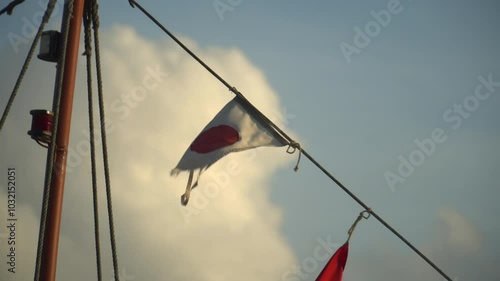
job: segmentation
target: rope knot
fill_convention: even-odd
[[[294,172],[297,172],[299,168],[300,159],[301,159],[302,150],[300,144],[297,142],[292,140],[288,145],[288,147],[286,151],[289,154],[293,154],[297,151],[295,150],[299,150],[299,154],[297,162],[295,167],[294,168]]]

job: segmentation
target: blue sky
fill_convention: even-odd
[[[197,44],[196,50],[208,57],[209,64],[218,66],[224,77],[257,104],[266,105],[266,96],[251,92],[260,89],[274,93],[270,103],[289,115],[285,126],[311,154],[342,182],[418,247],[428,254],[453,278],[460,280],[498,280],[499,249],[496,240],[500,233],[497,221],[499,188],[500,128],[497,123],[500,87],[496,86],[490,96],[481,100],[474,94],[482,78],[500,82],[500,42],[498,34],[500,4],[496,1],[305,1],[233,1],[235,7],[221,14],[214,6],[217,1],[189,1],[140,2],[174,33]],[[248,199],[258,207],[261,199],[283,218],[274,227],[279,241],[290,249],[293,263],[301,264],[314,252],[318,238],[330,237],[337,243],[344,242],[347,230],[362,209],[303,156],[298,174],[292,171],[297,155],[291,156],[281,151],[286,164],[277,163],[263,181],[267,192],[261,197]],[[361,223],[353,238],[344,280],[444,280],[372,217]],[[113,46],[121,50],[119,39],[112,37],[115,27],[131,28],[136,34],[137,46],[137,73],[141,68],[140,58],[154,45],[154,54],[162,54],[162,48],[180,58],[189,68],[173,67],[167,71],[174,77],[190,69],[198,71],[190,59],[136,9],[131,9],[126,0],[101,2],[101,22],[104,36],[110,37],[106,54],[113,54]],[[20,5],[11,16],[0,16],[0,54],[13,62],[1,66],[2,88],[0,107],[4,107],[29,44],[21,44],[16,54],[8,33],[23,34],[23,17],[29,19],[42,8],[35,2]],[[29,109],[50,105],[50,96],[22,91],[12,114],[12,123],[0,135],[2,166],[14,165],[27,172],[26,157],[13,158],[6,145],[33,145],[24,134],[29,125]],[[388,10],[388,5],[396,5],[399,11],[371,38],[369,43],[347,59],[339,46],[343,43],[355,46],[356,27],[364,30],[374,19],[370,11]],[[436,127],[447,137],[429,153],[407,178],[399,174],[400,155],[407,160],[421,150],[414,142],[431,138]],[[252,87],[252,80],[239,70],[237,63],[225,66],[226,59],[232,63],[230,54],[236,49],[264,77]],[[54,76],[41,77],[48,65],[36,60],[27,75],[27,89],[36,89],[35,81],[43,84],[42,89],[49,89]],[[197,80],[199,74],[178,87],[186,90],[188,83],[212,86],[218,82],[206,75]],[[145,120],[159,120],[162,111],[135,111]],[[384,175],[389,172],[405,179],[390,187]],[[135,52],[132,48],[126,52],[116,52],[114,61],[127,60],[132,68],[136,62],[120,55]],[[181,192],[185,178],[178,178],[167,188]],[[128,272],[139,280],[148,280],[130,264]],[[219,95],[227,100],[231,97],[223,91],[192,95]],[[288,280],[279,274],[266,276],[264,280]],[[465,106],[464,116],[454,110],[454,104]],[[50,24],[58,27],[61,14],[60,10]],[[44,152],[36,149],[40,163],[44,163]],[[71,139],[76,142],[81,138],[75,129]],[[75,114],[84,114],[86,106],[79,106]],[[205,125],[192,125],[194,134]],[[207,214],[196,219],[212,221]],[[488,87],[482,86],[480,93],[489,93]],[[169,92],[173,103],[179,97]],[[313,280],[318,268],[306,280]],[[12,129],[17,121],[21,128]],[[170,167],[161,167],[168,174]],[[9,133],[9,128],[21,134]],[[443,115],[450,109],[447,120]],[[217,113],[216,107],[208,116]],[[33,176],[30,181],[42,180]],[[210,51],[216,47],[221,53]],[[89,179],[84,172],[80,177]],[[129,264],[138,260],[130,258]],[[187,146],[179,141],[178,146]]]

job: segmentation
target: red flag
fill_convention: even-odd
[[[348,255],[348,241],[343,246],[338,249],[329,261],[316,280],[317,281],[341,281]]]

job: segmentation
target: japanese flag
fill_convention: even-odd
[[[251,105],[245,100],[236,97],[227,104],[202,131],[195,139],[188,148],[177,165],[171,172],[172,176],[178,175],[181,171],[190,171],[189,178],[185,194],[181,198],[181,203],[185,206],[188,202],[190,192],[192,188],[196,187],[198,181],[191,185],[194,171],[199,170],[198,178],[201,173],[221,158],[232,152],[242,151],[262,146],[283,146],[289,144],[262,118],[260,113]]]

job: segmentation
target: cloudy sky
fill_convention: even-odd
[[[499,7],[498,1],[325,1],[172,0],[168,1],[144,1],[143,5],[185,42],[190,48],[296,140],[334,175],[455,280],[499,281],[500,226],[498,220],[500,189],[500,129],[498,125],[500,100]],[[188,179],[185,173],[173,178],[169,175],[191,141],[233,95],[126,1],[109,1],[101,5],[101,30],[103,75],[107,109],[110,168],[121,280],[246,280],[314,280],[333,251],[346,241],[347,231],[362,208],[303,157],[298,174],[292,171],[298,155],[288,155],[285,148],[264,148],[225,157],[205,173],[187,208],[178,201]],[[0,137],[0,226],[0,280],[30,280],[33,276],[45,165],[46,151],[29,138],[30,109],[51,108],[55,65],[34,59]],[[77,76],[59,253],[58,280],[96,280],[84,57],[81,57]],[[438,281],[445,280],[374,218],[361,222],[352,238],[344,281],[368,280],[373,281]],[[3,111],[30,44],[45,1],[28,1],[17,8],[12,16],[0,16],[0,107]],[[7,272],[7,169],[14,167],[17,172],[16,274]],[[104,281],[113,279],[101,161],[99,165],[100,207]],[[58,30],[63,9],[59,4],[49,26]]]

